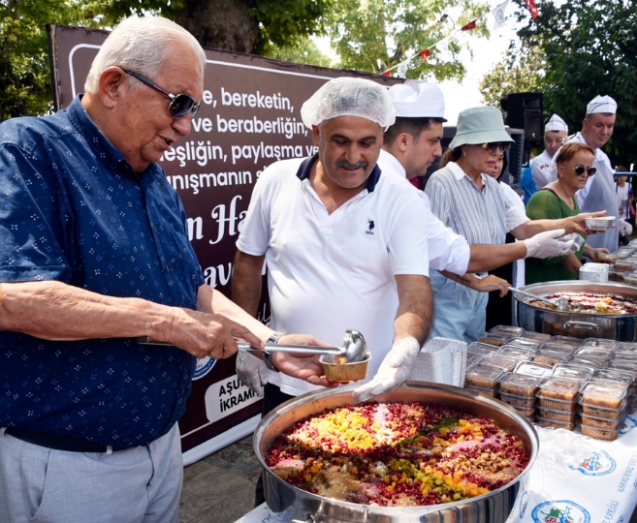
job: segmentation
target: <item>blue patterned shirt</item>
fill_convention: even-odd
[[[104,295],[141,298],[167,305],[195,309],[198,287],[204,283],[201,270],[187,237],[185,212],[174,189],[169,185],[162,169],[154,163],[138,175],[96,127],[76,97],[69,108],[47,117],[12,119],[0,124],[0,282],[56,280]],[[120,338],[62,342],[47,341],[16,332],[0,332],[0,426],[16,427],[58,435],[68,435],[120,448],[149,443],[167,432],[184,411],[195,363],[193,356],[174,347],[138,345],[134,339]]]

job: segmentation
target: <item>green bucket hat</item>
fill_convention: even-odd
[[[462,145],[505,142],[514,142],[505,129],[501,112],[495,107],[482,106],[466,109],[458,114],[457,129],[455,136],[448,147],[454,149]]]

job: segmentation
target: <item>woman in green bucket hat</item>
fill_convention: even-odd
[[[554,238],[569,232],[587,232],[584,223],[584,217],[605,213],[583,213],[575,217],[558,220],[529,220],[524,213],[505,198],[497,182],[485,173],[492,171],[500,155],[508,150],[513,140],[506,131],[500,111],[493,107],[475,107],[463,111],[459,114],[456,134],[444,156],[449,160],[444,167],[433,174],[427,184],[426,191],[431,201],[431,210],[444,224],[465,237],[470,244],[504,244],[507,231],[521,241],[543,231]],[[434,298],[434,321],[429,337],[437,336],[473,342],[484,332],[488,294],[472,290],[436,271],[432,271],[430,277]],[[541,257],[541,246],[526,241],[527,256]],[[571,241],[565,242],[565,249],[570,248]],[[486,273],[475,276],[485,277]]]

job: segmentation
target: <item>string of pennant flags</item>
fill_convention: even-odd
[[[408,64],[417,57],[426,61],[430,58],[431,49],[443,44],[451,38],[456,33],[469,31],[478,27],[479,17],[459,28],[456,28],[444,37],[435,43],[386,70],[381,75],[391,77],[392,71],[397,70],[398,76],[405,78]],[[491,30],[495,30],[505,25],[505,12],[511,0],[506,0],[495,7],[489,13],[495,18],[495,23]],[[538,14],[536,0],[524,0],[534,20]],[[440,26],[447,20],[448,15],[444,14],[439,21],[434,24]]]

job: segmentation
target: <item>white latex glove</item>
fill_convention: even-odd
[[[573,244],[573,240],[567,241],[560,241],[555,239],[565,234],[565,229],[556,229],[558,230],[547,231],[539,233],[524,241],[527,251],[525,258],[531,257],[544,259],[550,257],[568,255]]]
[[[623,220],[619,220],[619,235],[622,236],[627,236],[631,234],[633,230],[633,228],[631,224],[622,219]]]
[[[418,340],[412,337],[408,337],[396,341],[389,352],[384,359],[377,373],[372,380],[353,390],[354,401],[361,402],[370,398],[391,390],[399,386],[406,381],[409,377],[417,356],[421,348]]]
[[[248,352],[248,351],[238,350],[236,360],[236,369],[237,375],[242,383],[262,397],[264,396],[264,386],[267,382],[267,368],[264,361]]]

